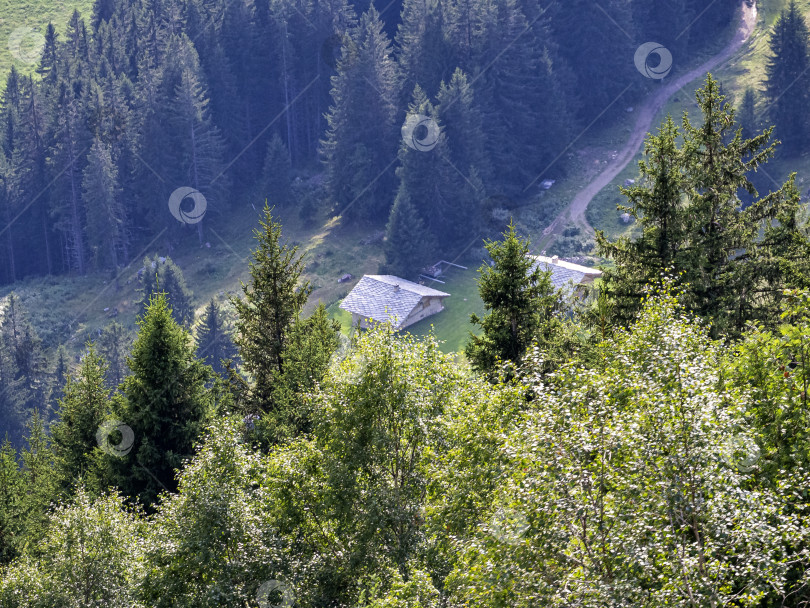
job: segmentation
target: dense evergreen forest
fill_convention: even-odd
[[[645,0],[563,1],[543,5],[523,0],[407,0],[382,7],[342,0],[97,0],[92,15],[74,15],[61,38],[51,26],[34,78],[12,71],[6,78],[0,112],[0,285],[31,275],[77,273],[118,268],[157,236],[171,243],[196,230],[204,241],[206,223],[221,221],[233,206],[268,197],[275,205],[327,206],[353,220],[384,225],[393,207],[426,225],[436,246],[452,253],[478,215],[476,211],[489,195],[519,195],[552,165],[579,128],[591,122],[623,92],[626,102],[644,91],[631,62],[635,36],[657,40],[684,58],[729,23],[737,1],[674,0],[655,7]],[[401,128],[409,110],[435,119],[443,128],[439,163],[399,153]],[[203,192],[208,204],[208,216],[195,227],[182,226],[166,209],[171,193],[183,186]],[[320,172],[324,162],[328,183],[314,200],[296,201],[289,191],[290,171]],[[431,163],[426,173],[417,163]]]
[[[63,41],[50,28],[36,78],[11,72],[3,95],[0,166],[4,283],[36,274],[113,273],[132,260],[140,267],[137,332],[113,322],[86,344],[75,362],[63,346],[48,354],[19,297],[10,292],[0,310],[0,608],[297,607],[303,608],[800,607],[810,605],[810,222],[795,176],[757,188],[770,160],[796,161],[806,128],[810,32],[794,2],[783,10],[768,38],[771,56],[761,98],[753,89],[732,101],[711,74],[694,93],[694,111],[665,118],[645,140],[637,178],[619,191],[633,227],[617,239],[597,230],[594,251],[605,263],[593,286],[561,290],[530,256],[532,244],[511,221],[485,241],[477,285],[486,313],[472,316],[464,352],[443,354],[435,337],[416,338],[383,322],[345,338],[323,304],[305,309],[314,287],[305,277],[305,251],[287,239],[275,209],[324,210],[385,232],[386,267],[407,275],[425,251],[437,254],[464,242],[488,196],[520,197],[582,129],[613,104],[645,93],[633,80],[633,34],[685,55],[728,26],[735,2],[552,2],[546,9],[522,0],[403,1],[384,8],[343,2],[98,0],[87,24],[76,14]],[[172,257],[137,254],[150,241],[198,243],[239,204],[261,209],[241,292],[208,303],[196,320],[192,290]],[[182,222],[195,208],[174,206],[177,188],[194,188],[208,204],[204,221]],[[412,120],[412,115],[442,126],[435,139]],[[319,183],[305,191],[295,177]]]

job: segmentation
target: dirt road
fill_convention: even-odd
[[[589,203],[602,189],[609,185],[634,157],[642,145],[657,114],[669,99],[686,85],[721,65],[733,56],[749,38],[756,26],[757,9],[755,4],[750,5],[744,0],[742,4],[740,24],[732,41],[719,53],[706,62],[662,86],[661,90],[637,108],[637,119],[629,138],[618,154],[592,182],[577,194],[571,202],[544,231],[544,246],[548,246],[568,223],[575,223],[585,228],[587,232],[593,233],[593,228],[589,225],[585,215]]]

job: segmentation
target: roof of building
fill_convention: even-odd
[[[536,262],[532,269],[538,267],[543,271],[551,271],[551,281],[554,287],[559,288],[566,288],[572,285],[590,284],[596,278],[602,275],[602,271],[594,268],[584,266],[558,259],[556,256],[554,258],[539,256],[529,256],[534,258]]]
[[[392,275],[365,275],[340,304],[340,308],[348,311],[379,322],[391,321],[395,328],[399,328],[417,304],[426,296],[439,297],[447,297],[451,295]]]

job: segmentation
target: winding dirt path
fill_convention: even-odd
[[[730,59],[750,37],[756,27],[757,13],[756,4],[749,5],[747,0],[743,0],[739,27],[732,41],[719,53],[704,63],[665,85],[653,96],[639,106],[637,119],[627,142],[618,154],[596,178],[576,195],[571,202],[543,232],[544,246],[548,246],[567,224],[572,222],[581,226],[589,233],[594,233],[585,216],[587,208],[591,201],[600,191],[611,183],[616,177],[631,161],[639,150],[652,126],[653,120],[669,98],[685,86]]]

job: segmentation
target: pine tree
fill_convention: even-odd
[[[501,190],[520,193],[531,185],[551,164],[569,143],[572,126],[571,103],[566,97],[566,89],[555,71],[557,67],[552,51],[547,17],[541,17],[529,23],[516,0],[497,0],[493,4],[494,9],[487,24],[487,38],[486,55],[499,58],[482,76],[481,97],[484,110],[484,132],[496,182]],[[538,147],[539,140],[546,145]]]
[[[772,55],[766,66],[765,94],[769,102],[769,115],[775,127],[775,134],[784,144],[784,149],[787,153],[794,154],[800,151],[807,135],[808,123],[805,111],[810,93],[810,77],[807,73],[810,69],[810,53],[808,49],[810,34],[803,16],[796,5],[795,1],[791,1],[789,7],[782,11],[774,26],[769,42]]]
[[[194,310],[192,302],[193,294],[186,284],[182,271],[170,258],[166,258],[165,262],[160,266],[159,281],[158,289],[166,293],[167,301],[172,311],[172,316],[178,324],[187,329],[191,326],[194,320]]]
[[[179,152],[172,174],[177,183],[194,188],[206,196],[209,212],[218,210],[216,203],[220,202],[219,211],[224,208],[218,197],[225,187],[223,156],[224,144],[218,128],[213,123],[210,114],[208,89],[204,80],[197,56],[190,41],[184,39],[177,50],[183,61],[178,81],[175,87],[172,107],[172,124],[174,128],[175,144]],[[203,219],[196,223],[200,245],[203,243]]]
[[[108,412],[109,406],[109,391],[105,384],[106,366],[92,344],[88,345],[76,378],[68,378],[60,405],[57,421],[51,426],[52,438],[59,477],[62,486],[65,491],[72,492],[81,479],[86,486],[100,490],[100,473],[96,467],[96,460],[93,455],[98,445],[96,436]]]
[[[143,318],[139,322],[139,330],[129,361],[131,373],[123,382],[122,397],[113,403],[113,416],[132,430],[134,441],[130,452],[110,454],[107,459],[115,482],[125,495],[138,499],[149,508],[154,504],[160,491],[176,491],[176,471],[186,459],[192,456],[194,443],[199,437],[211,413],[212,399],[206,385],[212,378],[212,370],[195,357],[193,341],[190,335],[173,320],[165,295],[159,294],[152,299]]]
[[[300,282],[304,264],[297,248],[281,243],[281,225],[273,220],[270,207],[265,204],[264,217],[260,222],[260,228],[253,231],[259,247],[253,252],[253,260],[250,264],[251,283],[242,285],[244,296],[231,299],[237,313],[236,328],[236,343],[246,371],[252,376],[253,382],[250,401],[257,411],[267,412],[275,408],[273,393],[275,380],[285,372],[285,351],[288,343],[291,328],[298,318],[312,288],[308,282]]]
[[[224,377],[227,371],[223,361],[233,361],[236,356],[236,349],[233,340],[226,327],[220,307],[211,299],[203,314],[202,320],[197,332],[197,357],[212,367],[214,371]]]
[[[444,4],[430,0],[405,0],[401,11],[402,19],[399,25],[396,39],[400,52],[398,58],[401,75],[401,94],[404,104],[408,102],[408,97],[416,85],[432,94],[436,93],[441,82],[450,78],[454,67],[451,50],[444,34]]]
[[[284,206],[290,203],[292,195],[290,186],[291,180],[291,169],[289,151],[279,136],[275,133],[268,143],[262,177],[268,199],[275,205]]]
[[[756,98],[753,88],[747,87],[744,93],[737,112],[738,123],[742,128],[742,135],[744,139],[752,139],[759,131],[756,113]]]
[[[549,272],[542,272],[529,255],[529,242],[518,237],[514,224],[510,223],[508,230],[504,232],[502,241],[486,241],[485,246],[493,261],[494,265],[484,264],[479,270],[479,292],[488,312],[483,319],[473,314],[470,321],[482,329],[481,336],[472,335],[465,348],[465,353],[475,370],[494,376],[500,363],[511,362],[516,365],[521,362],[528,348],[535,342],[545,349],[556,348],[560,340],[562,324],[560,317],[562,310],[562,298],[560,292],[553,287]]]
[[[20,532],[20,501],[23,491],[23,480],[16,451],[7,434],[0,449],[0,565],[9,563],[18,553],[18,547]]]
[[[86,227],[87,241],[97,268],[110,268],[117,269],[120,261],[126,262],[126,234],[125,230],[126,218],[123,205],[121,203],[117,168],[113,160],[110,147],[104,144],[96,137],[88,157],[88,163],[84,170],[83,183],[83,196],[87,221]]]
[[[659,282],[662,272],[672,273],[683,292],[681,302],[695,313],[711,321],[713,335],[735,336],[751,321],[776,322],[783,289],[806,285],[808,241],[798,221],[798,195],[793,176],[778,190],[761,198],[748,177],[774,154],[775,144],[771,142],[772,129],[746,140],[734,120],[734,112],[719,93],[717,83],[709,76],[704,87],[696,91],[703,122],[694,126],[685,114],[680,132],[669,119],[645,147],[646,161],[639,163],[643,179],[639,185],[623,191],[631,203],[625,209],[639,220],[643,231],[636,240],[624,237],[612,243],[600,232],[596,234],[600,254],[616,261],[616,268],[605,271],[603,286],[614,302],[617,319],[626,325],[639,308],[646,284]],[[755,200],[744,209],[737,192],[746,190]]]
[[[47,532],[49,511],[54,503],[58,502],[60,496],[58,475],[55,466],[54,452],[46,430],[45,423],[38,410],[34,410],[27,424],[27,446],[21,450],[23,491],[19,503],[22,536],[19,544],[28,546],[28,552],[36,554],[41,540]]]
[[[187,286],[181,269],[169,258],[163,258],[156,256],[152,258],[147,257],[144,261],[143,286],[143,296],[140,304],[141,315],[145,314],[153,296],[159,293],[164,293],[171,308],[173,317],[177,323],[189,329],[193,321],[194,310],[192,302],[193,294]]]
[[[281,405],[279,415],[274,417],[274,434],[277,438],[288,437],[296,437],[312,431],[312,418],[311,401],[305,397],[314,390],[324,378],[329,367],[332,357],[339,345],[340,325],[336,320],[330,319],[325,307],[321,302],[310,317],[304,319],[300,318],[291,326],[289,340],[284,352],[285,364],[284,372],[276,386],[274,398]]]
[[[475,97],[473,88],[464,72],[457,68],[447,84],[442,82],[437,98],[436,113],[446,139],[446,143],[450,160],[455,167],[464,172],[475,170],[485,184],[491,176],[491,167],[486,155],[481,112]]]
[[[97,341],[97,348],[100,355],[107,365],[106,374],[106,386],[113,391],[117,391],[128,373],[127,362],[132,341],[126,329],[119,322],[114,321],[103,329]]]
[[[384,269],[386,273],[404,277],[411,277],[418,271],[431,262],[436,250],[436,243],[428,232],[416,209],[410,201],[410,197],[401,187],[394,204],[387,227],[384,247],[386,259]]]
[[[59,403],[64,395],[64,390],[70,374],[69,357],[64,345],[60,345],[57,349],[55,360],[53,373],[51,374],[49,404],[49,411],[57,412]]]
[[[393,188],[393,169],[398,141],[395,125],[396,107],[396,66],[391,56],[390,42],[383,29],[383,24],[377,11],[372,7],[362,17],[348,40],[338,63],[338,73],[333,78],[332,105],[327,116],[328,128],[322,149],[327,169],[329,191],[337,206],[337,211],[350,217],[378,223],[388,216]]]

